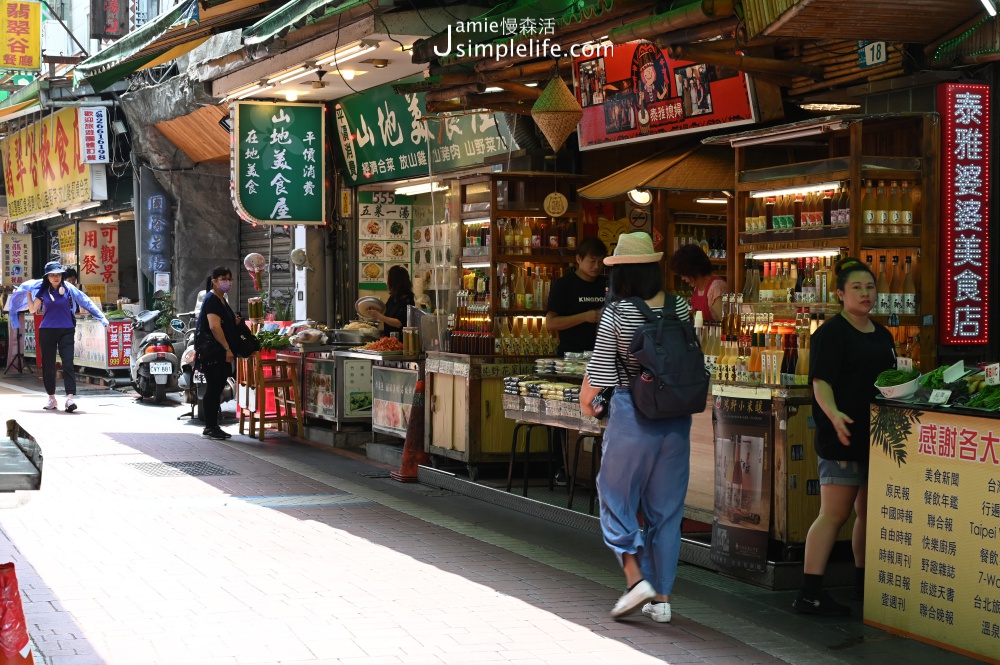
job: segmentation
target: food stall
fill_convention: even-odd
[[[961,362],[915,379],[912,386],[893,399],[877,398],[871,408],[871,442],[864,620],[868,624],[990,663],[1000,663],[1000,613],[996,610],[1000,577],[1000,445],[995,432],[1000,401],[1000,365],[967,371]]]
[[[118,376],[128,376],[130,369],[133,335],[130,321],[110,321],[107,327],[89,315],[77,318],[74,347],[74,365],[98,371],[112,378]],[[37,358],[36,327],[43,315],[24,314],[23,355],[34,360]]]

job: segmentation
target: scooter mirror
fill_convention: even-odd
[[[184,332],[186,328],[185,324],[179,319],[173,319],[170,323],[170,327],[174,330],[178,332]]]

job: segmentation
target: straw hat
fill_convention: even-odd
[[[612,256],[604,257],[604,264],[610,266],[625,264],[637,264],[658,262],[663,257],[663,252],[656,252],[650,234],[641,231],[625,234],[621,234]]]

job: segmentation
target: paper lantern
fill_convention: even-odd
[[[569,136],[576,130],[578,123],[583,115],[583,109],[560,76],[556,76],[549,81],[544,90],[533,106],[531,112],[531,116],[548,141],[554,151],[558,151]]]

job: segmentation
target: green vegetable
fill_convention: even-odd
[[[905,370],[892,369],[881,372],[876,379],[875,385],[881,387],[888,387],[900,385],[907,383],[917,378],[920,374],[919,370],[915,369],[907,371]]]
[[[920,385],[927,388],[936,389],[942,388],[944,385],[943,374],[948,369],[949,365],[944,365],[925,375],[921,380]]]
[[[968,402],[967,406],[993,410],[1000,408],[1000,385],[987,385]]]
[[[260,342],[262,350],[272,350],[286,347],[290,344],[288,336],[281,334],[277,331],[267,331],[262,329],[256,333],[256,339]]]

